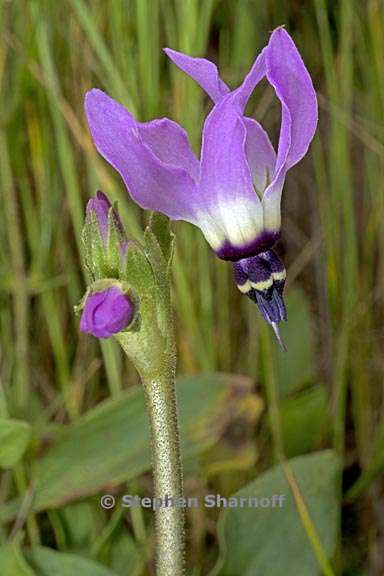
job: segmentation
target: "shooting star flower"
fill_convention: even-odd
[[[215,103],[204,124],[200,162],[191,150],[186,133],[178,124],[166,118],[143,123],[137,122],[127,110],[100,90],[92,90],[86,94],[85,109],[92,137],[99,152],[121,175],[133,200],[143,208],[158,211],[175,220],[184,220],[198,226],[215,252],[220,258],[234,262],[235,278],[241,291],[256,301],[265,320],[278,332],[278,323],[287,317],[282,297],[285,269],[272,250],[280,235],[281,220],[280,207],[281,195],[287,171],[306,154],[317,125],[317,100],[311,79],[299,53],[289,34],[281,27],[272,33],[268,44],[259,55],[240,87],[232,91],[219,77],[216,66],[207,60],[188,56],[170,49],[164,50],[175,64],[200,84]],[[243,115],[246,105],[255,87],[264,77],[269,82],[281,104],[281,123],[277,154],[267,134],[257,121]],[[263,270],[262,281],[255,270]],[[272,271],[276,264],[278,271]]]

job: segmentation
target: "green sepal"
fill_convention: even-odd
[[[174,248],[174,242],[175,238],[170,226],[170,221],[168,217],[160,213],[152,211],[150,215],[149,224],[147,228],[151,230],[155,237],[156,237],[168,267],[172,259]]]
[[[94,213],[92,211],[87,219],[82,230],[81,237],[84,248],[84,264],[92,279],[103,277],[100,272],[100,268],[103,268],[104,248],[103,240],[101,236],[97,219]]]
[[[170,220],[165,216],[156,212],[152,212],[150,218],[149,223],[144,232],[144,249],[151,266],[156,279],[159,293],[159,298],[162,304],[159,319],[160,324],[165,330],[169,330],[167,325],[172,314],[171,307],[170,274],[170,268],[173,256],[175,239],[170,227]]]
[[[117,338],[138,369],[141,375],[147,378],[161,370],[164,364],[173,365],[175,356],[174,350],[169,271],[170,259],[172,255],[174,238],[169,226],[169,220],[161,215],[153,213],[144,234],[144,247],[135,242],[129,242],[127,252],[125,272],[124,277],[132,286],[140,297],[140,331],[135,334],[119,334]]]
[[[90,287],[88,287],[85,293],[78,304],[73,307],[75,315],[79,317],[81,313],[84,308],[85,304],[87,298],[90,293]]]
[[[130,282],[132,285],[140,295],[144,295],[148,294],[153,296],[154,292],[157,288],[156,282],[151,265],[147,257],[145,252],[140,244],[134,241],[130,241],[127,248],[124,273],[123,278]]]
[[[151,317],[148,321],[153,324],[155,319],[161,334],[166,335],[168,329],[167,322],[167,318],[169,311],[169,284],[165,282],[164,263],[157,261],[157,266],[155,265],[156,259],[160,257],[159,252],[155,258],[151,252],[150,256],[138,243],[132,242],[128,245],[126,264],[126,278],[136,290],[140,296],[141,304],[147,301],[151,303]]]
[[[105,264],[106,268],[105,272],[109,272],[109,277],[119,277],[119,273],[123,259],[121,246],[126,240],[125,232],[116,224],[115,219],[118,213],[117,210],[117,202],[112,208],[110,208],[108,215],[108,232],[107,243],[105,251]],[[114,219],[113,212],[115,212],[115,217]]]

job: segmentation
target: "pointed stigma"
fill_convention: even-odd
[[[287,349],[280,333],[279,327],[278,323],[272,321],[271,326],[278,342],[281,348],[284,352],[287,352]]]

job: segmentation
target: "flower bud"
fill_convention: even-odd
[[[99,190],[96,195],[88,201],[86,212],[86,222],[83,231],[83,240],[86,251],[86,262],[89,269],[94,278],[99,279],[105,277],[118,277],[120,266],[124,263],[127,250],[128,241],[121,221],[116,210],[112,205],[107,196]]]
[[[99,190],[93,198],[88,201],[86,209],[86,219],[88,223],[91,218],[91,214],[94,213],[97,221],[100,234],[105,245],[107,244],[108,240],[109,218],[110,209],[114,225],[122,237],[124,236],[124,230],[120,219],[116,211],[113,207],[107,196],[103,192]]]
[[[90,293],[87,297],[85,301],[80,322],[80,331],[91,334],[98,338],[108,338],[124,330],[131,322],[134,316],[135,310],[135,306],[129,297],[117,286],[113,286],[98,292]]]

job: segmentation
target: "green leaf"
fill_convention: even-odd
[[[284,452],[287,457],[292,457],[303,453],[317,447],[326,434],[331,428],[331,424],[326,393],[323,387],[318,385],[305,390],[293,396],[288,398],[281,403],[281,411],[282,433],[284,444]]]
[[[30,440],[31,432],[29,424],[23,421],[3,418],[0,418],[0,467],[5,468],[11,468],[18,462],[23,455]]]
[[[77,555],[59,552],[46,547],[37,546],[32,548],[30,555],[32,564],[36,567],[40,576],[72,576],[76,575],[87,576],[116,576],[116,574],[100,564]]]
[[[109,556],[109,562],[117,575],[122,576],[131,575],[129,576],[134,576],[142,573],[144,559],[143,554],[138,548],[130,535],[124,532],[120,532],[113,540]]]
[[[66,547],[76,552],[89,550],[97,537],[99,521],[102,510],[95,508],[90,501],[80,501],[64,506],[58,513],[64,530],[65,536]]]
[[[19,544],[16,542],[11,542],[0,547],[0,570],[1,576],[34,576],[34,572],[25,560],[21,552]]]
[[[314,381],[314,375],[313,371],[314,361],[312,341],[312,335],[310,315],[307,301],[303,292],[297,289],[288,292],[286,299],[288,314],[288,322],[280,324],[281,333],[284,341],[287,343],[288,350],[286,354],[276,353],[276,361],[278,369],[278,379],[281,398],[291,393],[302,389],[305,385]]]
[[[56,507],[80,497],[105,491],[150,469],[149,427],[142,388],[136,387],[118,397],[106,400],[78,421],[63,428],[56,441],[40,461],[36,463],[33,473],[35,489],[34,508],[38,510]],[[204,376],[179,378],[177,388],[183,452],[184,458],[191,458],[212,446],[218,439],[235,414],[238,403],[243,402],[245,396],[251,393],[251,380],[234,375],[215,374]]]
[[[282,466],[278,465],[264,473],[235,494],[237,498],[243,497],[268,498],[275,494],[285,496],[284,506],[228,508],[220,514],[219,527],[220,556],[211,576],[231,576],[235,575],[250,576],[257,574],[265,576],[276,576],[296,574],[303,576],[316,576],[321,574],[320,568],[300,519],[292,493]],[[337,541],[339,506],[337,482],[339,466],[335,453],[331,451],[324,451],[289,460],[289,465],[295,477],[327,558],[331,559],[334,555]]]

